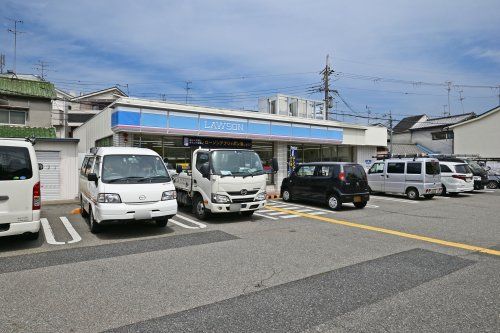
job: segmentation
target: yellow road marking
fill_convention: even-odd
[[[266,209],[269,209],[295,215],[318,220],[334,224],[342,225],[350,227],[373,231],[397,236],[407,238],[414,239],[431,243],[473,251],[478,252],[485,253],[493,255],[500,256],[500,251],[466,244],[449,241],[418,235],[398,231],[394,230],[371,226],[340,220],[329,218],[328,217],[303,213],[292,210],[280,208],[272,206],[266,206]]]

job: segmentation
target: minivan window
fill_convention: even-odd
[[[316,170],[317,176],[320,177],[330,178],[333,174],[333,166],[318,166]]]
[[[384,164],[382,163],[376,163],[370,168],[369,173],[383,173],[384,168]]]
[[[80,168],[80,173],[81,175],[85,175],[85,171],[88,161],[89,158],[87,157],[85,157],[82,163],[81,170]]]
[[[88,160],[86,165],[85,168],[84,174],[87,176],[90,172],[94,161],[94,157],[90,157]]]
[[[305,165],[300,167],[299,168],[296,173],[298,177],[313,176],[314,174],[315,166]]]
[[[405,164],[404,162],[389,162],[387,167],[387,171],[388,173],[399,174],[404,174],[404,170]]]
[[[15,180],[23,180],[32,178],[33,173],[32,170],[30,157],[28,148],[22,147],[0,146],[0,181]]]
[[[443,172],[447,173],[451,173],[452,171],[447,165],[441,164],[440,167],[440,171]]]
[[[160,157],[152,155],[105,155],[102,162],[101,179],[103,183],[123,183],[127,184],[150,183],[160,183],[167,182],[171,180],[163,162]]]
[[[440,167],[439,162],[435,161],[431,162],[426,162],[426,174],[429,175],[436,175],[440,174]]]
[[[407,165],[407,174],[421,174],[422,163],[418,162],[408,162]]]
[[[345,174],[346,179],[349,183],[349,181],[364,180],[366,179],[366,174],[363,168],[359,165],[343,165],[343,171]]]
[[[472,173],[472,171],[470,167],[466,164],[457,164],[459,165],[455,165],[455,169],[457,173],[467,174],[468,173]]]

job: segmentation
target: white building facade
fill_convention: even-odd
[[[370,166],[377,153],[377,147],[387,147],[387,132],[385,128],[374,126],[363,126],[313,118],[303,118],[291,115],[269,114],[262,112],[241,111],[122,97],[74,131],[74,137],[80,140],[78,149],[80,154],[88,152],[91,147],[100,146],[129,146],[150,148],[156,151],[174,167],[178,164],[186,165],[190,163],[193,150],[200,146],[204,147],[251,148],[259,154],[266,170],[270,172],[268,178],[268,191],[278,193],[283,178],[287,176],[290,169],[295,164],[303,162],[324,161],[335,161],[358,162],[366,168]],[[272,157],[277,157],[280,170],[277,174],[272,174],[270,168]]]

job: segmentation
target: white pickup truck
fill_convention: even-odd
[[[264,171],[261,160],[256,152],[252,150],[236,149],[199,149],[194,151],[190,170],[184,170],[178,165],[177,174],[174,178],[174,183],[177,193],[177,200],[179,205],[193,205],[193,211],[198,219],[204,220],[212,213],[217,214],[222,213],[239,212],[243,215],[250,216],[257,210],[264,207],[266,203],[266,183],[267,175]],[[277,171],[277,160],[273,158],[273,172]]]

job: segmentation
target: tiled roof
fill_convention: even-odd
[[[416,123],[410,130],[414,130],[435,127],[443,127],[453,125],[461,122],[475,117],[475,113],[467,113],[463,114],[445,117],[427,119],[425,122]]]
[[[50,99],[56,99],[56,94],[55,89],[52,83],[44,81],[27,80],[15,78],[4,77],[0,77],[0,95],[20,96],[29,97],[34,97]]]
[[[392,146],[393,155],[416,155],[425,154],[426,152],[418,147],[417,145],[413,144],[398,144],[394,143]]]
[[[417,116],[412,116],[401,119],[396,125],[393,129],[394,133],[401,133],[406,131],[410,129],[420,120],[424,117],[427,117],[424,115],[415,115]]]
[[[37,138],[56,138],[56,133],[55,128],[36,127],[6,126],[0,126],[0,137],[7,138],[24,138],[33,136]]]

